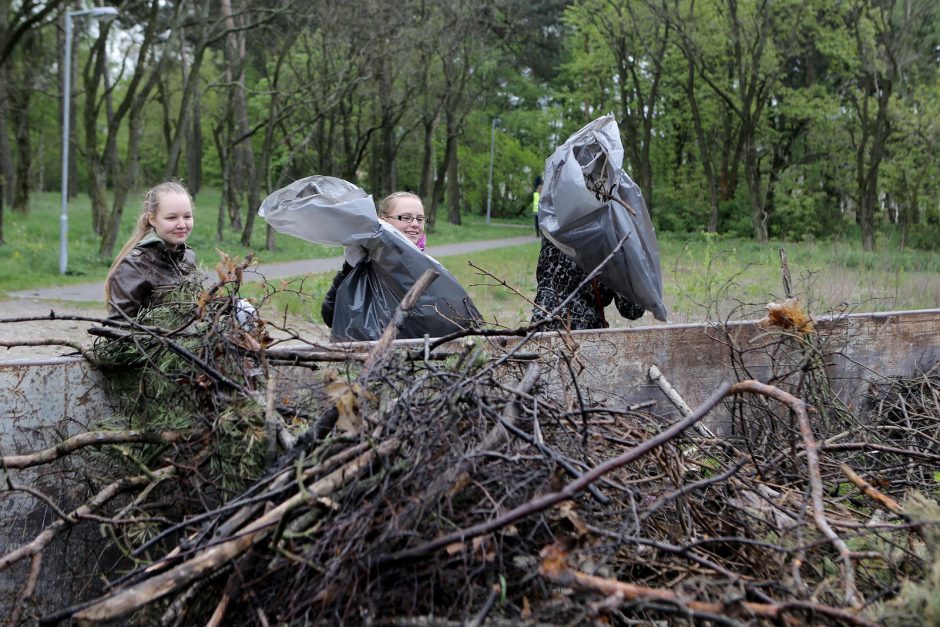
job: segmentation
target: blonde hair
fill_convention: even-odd
[[[413,198],[423,205],[420,197],[412,192],[402,191],[394,192],[385,197],[379,204],[379,213],[380,217],[386,216],[390,215],[397,201],[403,198]]]
[[[143,210],[136,222],[133,232],[116,257],[109,270],[105,283],[104,293],[106,305],[110,304],[110,281],[117,268],[130,252],[148,233],[152,228],[149,221],[150,216],[156,217],[162,199],[167,193],[185,194],[189,199],[192,206],[193,200],[187,189],[180,183],[176,181],[168,181],[159,184],[147,191],[144,197]]]

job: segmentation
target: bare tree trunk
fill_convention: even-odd
[[[69,115],[69,136],[68,140],[70,148],[69,154],[74,156],[77,154],[78,138],[78,110],[75,92],[75,88],[78,84],[79,74],[79,46],[75,45],[73,40],[70,66],[72,75],[70,82],[72,89],[68,97],[70,102]],[[70,200],[76,197],[78,193],[78,158],[70,158],[68,165],[68,199]],[[60,125],[62,120],[62,98],[59,98],[60,113],[58,118]],[[60,49],[64,49],[64,33],[60,33]],[[95,235],[100,235],[100,228],[94,228],[94,213],[93,216],[93,226]],[[60,85],[64,83],[64,73],[60,78]]]
[[[223,120],[220,127],[215,127],[213,135],[221,167],[221,186],[216,228],[216,241],[221,243],[225,231],[226,213],[228,204],[231,174],[231,162],[228,156],[226,141],[224,137],[225,132],[224,129],[225,123]]]
[[[84,150],[90,178],[88,191],[92,214],[92,229],[95,235],[100,236],[104,234],[107,211],[107,175],[109,168],[107,161],[114,153],[106,148],[103,155],[99,149],[98,116],[100,105],[98,94],[98,86],[105,73],[105,47],[103,38],[99,38],[92,50],[94,62],[89,65],[83,75],[85,87],[85,100],[83,112]],[[114,112],[109,105],[105,113],[109,129],[115,125]],[[77,107],[71,107],[70,111],[74,112]],[[69,163],[74,163],[76,159],[71,159]],[[70,154],[76,153],[70,149]],[[76,85],[77,81],[71,84]],[[72,94],[67,95],[72,98]]]
[[[12,208],[13,212],[27,213],[29,206],[30,184],[29,177],[32,161],[32,153],[28,115],[31,88],[29,84],[21,83],[14,101],[13,113],[12,117],[15,129],[15,139],[17,146],[17,160],[16,158]]]
[[[871,124],[871,149],[866,155],[864,144],[859,152],[858,175],[857,183],[859,190],[858,219],[862,233],[863,248],[867,251],[874,251],[876,242],[875,229],[875,215],[878,204],[878,182],[881,163],[884,157],[887,138],[890,132],[890,124],[888,118],[888,105],[891,95],[891,88],[883,85],[877,98],[877,110],[874,121],[870,122],[863,120],[863,124]]]
[[[187,69],[185,62],[181,62],[182,83],[183,87],[179,111],[173,135],[168,141],[168,156],[164,174],[164,180],[171,178],[178,170],[180,156],[184,139],[193,135],[193,128],[190,124],[190,115],[197,117],[198,89],[201,67],[205,55],[205,51],[208,41],[209,30],[207,22],[210,3],[194,3],[195,14],[199,21],[199,39],[195,44],[192,62]],[[185,38],[180,36],[181,59],[186,59],[183,51]],[[170,117],[168,114],[166,124],[169,124]],[[193,165],[190,160],[188,165]],[[190,191],[194,193],[191,186]]]
[[[13,196],[11,208],[14,212],[27,213],[29,208],[30,186],[30,174],[33,158],[30,133],[29,114],[32,96],[35,71],[27,59],[35,52],[36,42],[34,34],[27,34],[23,40],[23,57],[19,71],[11,73],[17,77],[10,93],[12,106],[11,119],[14,129],[17,157],[15,165],[13,184]]]
[[[424,135],[421,179],[418,193],[424,198],[426,203],[431,199],[434,189],[434,154],[433,137],[436,125],[436,117],[428,121],[426,120],[423,125]]]
[[[748,146],[745,151],[745,168],[752,209],[752,223],[755,239],[760,243],[765,245],[768,241],[768,232],[767,227],[768,215],[765,204],[765,196],[762,190],[762,185],[759,162],[754,147]]]
[[[117,169],[113,182],[113,203],[99,250],[99,259],[106,260],[113,258],[113,251],[120,228],[124,207],[131,189],[136,185],[139,169],[139,159],[143,129],[143,109],[151,92],[162,75],[164,55],[153,69],[146,84],[142,87],[131,105],[128,120],[128,145],[121,169]]]
[[[244,33],[234,32],[237,24],[233,15],[231,0],[222,0],[220,4],[229,34],[226,39],[226,51],[227,73],[230,78],[230,98],[233,121],[232,138],[232,155],[236,163],[238,178],[248,189],[248,211],[253,213],[258,196],[258,184],[253,152],[244,75],[245,50]],[[254,218],[250,215],[245,222],[241,238],[243,245],[250,241]],[[242,229],[241,215],[239,211],[233,214],[236,220],[232,227],[238,230]],[[233,197],[237,194],[240,186],[235,186],[235,180],[230,180],[230,188]]]
[[[133,108],[129,118],[128,127],[129,135],[127,151],[124,166],[119,175],[115,177],[113,184],[113,199],[112,210],[108,218],[99,251],[99,258],[104,259],[114,258],[113,251],[120,229],[123,212],[129,193],[135,184],[139,169],[139,158],[141,139],[143,132],[142,111],[145,98],[141,98]]]
[[[98,254],[100,260],[107,261],[113,257],[113,249],[119,230],[122,213],[129,191],[136,182],[142,130],[142,111],[160,77],[167,57],[165,52],[158,58],[153,47],[159,22],[156,18],[160,5],[160,0],[150,0],[143,39],[136,51],[131,78],[114,108],[108,100],[109,89],[105,95],[107,118],[107,132],[103,149],[99,154],[97,140],[101,100],[98,89],[101,84],[107,86],[106,67],[107,51],[105,45],[108,27],[103,25],[93,50],[94,60],[90,67],[86,65],[85,80],[86,111],[85,116],[86,149],[85,157],[91,167],[93,179],[90,192],[93,207],[102,212],[101,223],[103,228]],[[118,140],[125,117],[128,121],[128,141],[124,161],[121,162],[118,149]],[[111,211],[106,214],[106,184],[109,171],[113,177],[114,197]]]
[[[9,112],[8,79],[9,72],[6,66],[1,66],[0,71],[0,191],[0,203],[12,204],[12,184],[15,178],[12,151],[8,137]]]
[[[192,120],[188,127],[186,146],[187,164],[187,187],[194,199],[201,189],[201,170],[203,142],[201,112],[201,91],[198,86],[194,87],[192,106]]]
[[[458,176],[457,139],[456,134],[452,134],[449,128],[448,133],[448,143],[452,143],[452,147],[448,150],[447,171],[447,189],[448,211],[448,221],[452,224],[457,225],[461,224],[460,202],[461,202]]]
[[[445,153],[443,158],[438,166],[436,175],[433,184],[433,189],[429,199],[429,203],[425,208],[427,219],[427,231],[433,231],[436,221],[438,208],[442,202],[444,197],[445,183],[447,179],[446,175],[449,162],[449,152],[453,147],[453,143],[448,139],[445,144]]]
[[[693,118],[693,124],[700,157],[709,194],[709,201],[710,211],[707,229],[709,233],[717,233],[719,203],[717,182],[715,177],[711,150],[707,141],[695,91],[694,80],[695,68],[693,62],[688,62],[688,77],[685,87]]]

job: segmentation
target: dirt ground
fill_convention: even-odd
[[[101,319],[106,316],[104,306],[88,303],[17,298],[0,300],[0,362],[18,360],[56,357],[76,354],[76,349],[60,342],[71,342],[84,349],[91,347],[95,338],[87,333],[88,328],[97,325],[94,321],[59,319],[53,318],[83,317]],[[328,341],[329,332],[326,327],[300,320],[290,319],[287,324],[306,340],[321,343]],[[271,334],[276,338],[285,338],[286,334],[272,329]],[[24,346],[9,347],[5,344],[12,342],[31,344]],[[26,318],[43,318],[38,320],[21,320]]]

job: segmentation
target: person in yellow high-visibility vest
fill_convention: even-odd
[[[532,211],[534,218],[535,233],[538,238],[540,234],[538,215],[540,196],[543,181],[541,176],[536,176],[534,183],[534,189],[532,199]]]

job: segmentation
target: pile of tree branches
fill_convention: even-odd
[[[507,350],[477,334],[434,349],[394,349],[394,333],[421,288],[421,281],[368,354],[300,352],[267,347],[256,326],[246,341],[240,325],[209,325],[230,330],[205,349],[185,348],[179,337],[158,334],[160,346],[180,358],[177,372],[163,372],[187,396],[197,387],[204,396],[189,409],[199,416],[180,430],[135,429],[81,434],[53,449],[3,458],[8,490],[27,490],[15,482],[17,470],[87,454],[90,464],[112,452],[134,460],[136,473],[117,463],[82,506],[63,512],[50,496],[31,490],[57,514],[33,541],[0,558],[0,571],[29,558],[34,565],[11,621],[126,621],[151,625],[226,624],[565,624],[667,620],[735,624],[911,624],[938,617],[940,509],[935,502],[940,435],[940,373],[925,373],[872,388],[868,412],[858,416],[832,398],[825,374],[826,340],[810,327],[793,327],[772,337],[781,373],[764,384],[748,378],[721,386],[700,407],[680,413],[659,404],[606,405],[578,380],[577,353],[528,342],[538,328],[516,330],[523,339]],[[44,548],[58,533],[77,525],[101,525],[125,556],[97,596],[40,616],[29,603]],[[257,430],[256,422],[226,420],[225,412],[249,399],[261,410],[264,470],[238,490],[209,470],[224,425]],[[732,413],[729,432],[715,436],[701,421],[722,407]],[[293,364],[293,389],[268,366]],[[332,359],[334,367],[310,372]],[[147,457],[132,453],[151,446]]]

